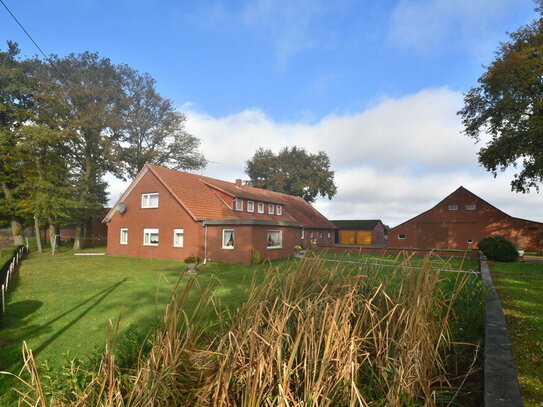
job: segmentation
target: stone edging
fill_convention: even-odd
[[[517,378],[516,367],[513,356],[511,344],[507,331],[506,320],[489,270],[488,263],[481,261],[480,268],[483,284],[489,288],[489,292],[485,301],[486,314],[485,321],[484,377],[484,406],[489,407],[501,406],[516,407],[522,407],[523,403]]]

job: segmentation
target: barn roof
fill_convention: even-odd
[[[372,230],[380,223],[382,223],[381,220],[331,220],[331,222],[335,224],[339,229],[346,230]]]
[[[301,198],[279,193],[220,180],[195,174],[165,168],[159,166],[146,164],[145,166],[119,200],[119,202],[123,201],[133,187],[146,172],[151,172],[195,220],[202,220],[255,219],[271,221],[296,222],[302,227],[313,228],[336,228],[334,224]],[[255,212],[251,213],[244,211],[236,211],[231,208],[233,198],[239,198],[259,202],[273,203],[283,205],[283,211],[282,215],[259,214]],[[114,212],[113,208],[104,220],[110,219]],[[227,196],[232,199],[225,201],[222,196]]]

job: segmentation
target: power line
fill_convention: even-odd
[[[8,7],[3,0],[0,0],[0,2],[12,17],[15,21],[28,37],[41,53],[44,57],[45,59],[49,61],[49,59],[41,48],[25,28]]]

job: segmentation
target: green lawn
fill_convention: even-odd
[[[47,360],[52,366],[60,364],[66,360],[66,351],[72,357],[82,358],[86,355],[91,356],[103,348],[109,319],[115,321],[121,316],[120,331],[125,331],[131,325],[137,326],[140,332],[147,332],[161,315],[185,266],[181,261],[111,256],[75,256],[69,248],[63,247],[61,252],[54,256],[32,252],[22,264],[15,277],[8,299],[7,312],[0,321],[0,370],[16,372],[20,368],[22,340],[26,341],[39,361]],[[218,301],[224,307],[235,307],[246,299],[252,280],[261,281],[270,263],[257,266],[251,265],[220,263],[211,263],[199,266],[198,282],[202,289],[211,282]],[[414,265],[420,264],[421,258],[407,259],[383,256],[340,255],[328,253],[327,257],[378,263],[409,262]],[[433,258],[432,263],[436,268],[477,269],[476,263],[470,260]],[[5,376],[0,379],[0,405],[12,405],[15,395],[7,390],[15,382]],[[465,307],[465,319],[471,319],[464,329],[474,328],[473,339],[479,335],[477,311]],[[288,267],[289,261],[284,260],[271,263],[275,268]],[[453,284],[460,275],[448,272],[447,279]],[[393,268],[382,268],[384,282]],[[88,252],[100,252],[104,249],[97,248],[84,250]],[[182,287],[189,277],[185,276],[181,283]]]
[[[519,380],[525,404],[528,407],[543,406],[543,263],[491,263],[490,266],[495,284],[506,316],[509,334],[512,342],[514,355],[517,366]]]

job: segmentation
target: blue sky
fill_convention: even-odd
[[[91,50],[156,77],[160,91],[188,115],[187,129],[202,139],[202,150],[212,162],[204,174],[225,179],[243,178],[244,163],[260,145],[276,150],[286,145],[300,144],[312,151],[323,150],[330,153],[340,191],[333,201],[319,200],[316,206],[331,218],[381,218],[393,226],[431,206],[461,184],[513,215],[543,221],[540,194],[519,195],[509,192],[510,171],[496,179],[477,166],[476,146],[461,133],[461,123],[455,112],[462,106],[462,93],[473,87],[500,41],[508,39],[506,33],[535,18],[534,4],[527,0],[472,0],[328,1],[290,0],[222,1],[125,0],[115,1],[86,0],[4,0],[46,53],[64,54]],[[38,52],[4,10],[0,9],[0,38],[18,41],[25,56]],[[125,185],[110,178],[112,200]]]

